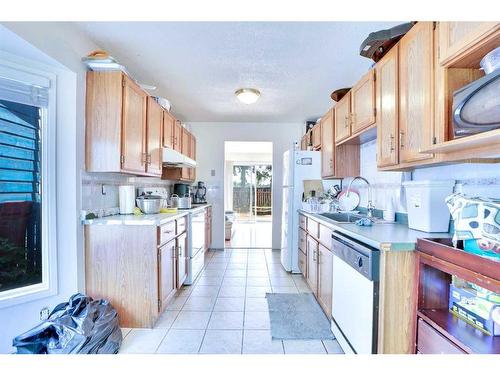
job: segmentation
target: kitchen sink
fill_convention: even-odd
[[[320,215],[337,222],[342,223],[350,223],[354,222],[358,220],[363,217],[361,215],[345,213],[336,212],[334,213],[324,213],[320,214]]]
[[[350,213],[336,212],[331,213],[324,213],[320,214],[320,215],[338,223],[353,223],[362,218],[368,218],[366,215]],[[382,218],[376,217],[371,217],[370,220],[375,224],[387,224],[394,223],[386,221]]]

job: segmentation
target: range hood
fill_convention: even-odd
[[[181,168],[185,167],[190,168],[196,168],[196,161],[188,157],[173,149],[169,148],[162,148],[162,162],[164,166],[169,167],[174,167]]]

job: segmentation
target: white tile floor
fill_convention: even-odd
[[[291,275],[281,267],[279,251],[250,249],[228,249],[224,251],[209,251],[207,265],[194,285],[182,288],[158,321],[154,329],[122,329],[124,339],[120,353],[209,354],[335,354],[343,352],[336,340],[273,340],[270,333],[270,325],[267,302],[264,295],[268,292],[289,293],[311,292],[301,275]]]

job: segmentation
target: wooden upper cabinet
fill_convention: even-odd
[[[329,178],[334,177],[335,173],[334,163],[335,151],[334,128],[334,110],[332,107],[323,117],[321,121],[321,162],[322,166],[321,170],[321,174],[323,178]]]
[[[189,157],[194,160],[196,160],[196,139],[191,133],[190,136],[190,146]],[[190,181],[194,181],[196,178],[196,168],[190,168],[189,171],[189,179]]]
[[[351,101],[351,92],[349,92],[336,104],[335,109],[334,121],[335,125],[335,142],[337,143],[347,138],[351,135],[350,117]]]
[[[181,152],[182,152],[182,142],[183,128],[181,125],[180,121],[176,120],[175,119],[174,124],[174,150]]]
[[[163,109],[152,97],[148,97],[147,118],[147,173],[155,175],[162,175],[162,153],[163,139],[162,135],[163,127]]]
[[[433,155],[419,153],[419,150],[427,148],[432,144],[433,128],[433,86],[434,82],[433,75],[433,22],[419,22],[399,41],[399,94],[400,98],[399,123],[399,162],[411,162],[429,158]]]
[[[376,65],[375,71],[376,77],[377,118],[377,165],[380,167],[389,166],[398,164],[398,109],[399,105],[398,60],[398,52],[399,46],[395,45]]]
[[[174,138],[175,124],[176,120],[175,119],[171,114],[166,111],[163,111],[163,147],[170,148],[174,148]]]
[[[189,157],[190,153],[190,149],[191,139],[190,141],[191,136],[189,132],[186,128],[183,127],[182,129],[181,142],[181,153],[184,155]]]
[[[122,170],[128,172],[141,174],[145,172],[146,156],[147,158],[146,147],[146,108],[147,94],[130,78],[125,75],[123,77],[123,99],[122,122]]]
[[[312,141],[312,145],[314,150],[319,150],[322,146],[322,139],[321,126],[321,122],[317,124],[312,128],[312,135],[311,133]]]
[[[371,68],[351,90],[351,134],[354,134],[375,123],[375,77],[374,70]]]
[[[439,22],[439,63],[443,65],[451,61],[458,56],[480,42],[496,31],[500,29],[500,22]],[[485,51],[484,54],[488,52],[490,51]]]
[[[98,72],[92,71],[87,73],[86,80],[86,139],[85,143],[86,151],[86,170],[90,172],[121,172],[121,126],[123,97],[122,72]]]
[[[318,273],[317,277],[318,283],[318,291],[317,295],[318,301],[329,319],[331,319],[332,298],[333,286],[332,267],[333,269],[333,255],[331,251],[323,245],[319,244],[318,253]]]

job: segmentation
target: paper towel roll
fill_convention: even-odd
[[[119,188],[119,204],[120,214],[132,214],[135,207],[135,187],[132,185],[120,185]]]

